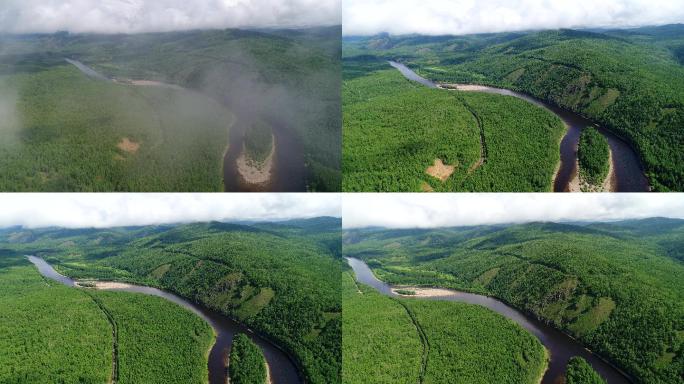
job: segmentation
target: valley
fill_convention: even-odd
[[[183,359],[194,379],[179,375],[178,382],[224,382],[227,374],[226,364],[233,336],[238,333],[248,335],[263,353],[271,383],[337,383],[341,372],[340,335],[341,311],[338,286],[341,261],[339,257],[339,219],[317,218],[276,223],[262,222],[246,224],[214,223],[97,229],[45,229],[27,230],[7,229],[0,231],[1,259],[8,265],[0,269],[1,276],[6,276],[16,264],[40,280],[24,255],[37,255],[30,259],[49,280],[54,289],[76,297],[96,297],[110,313],[116,327],[114,333],[116,357],[112,358],[112,330],[103,314],[99,331],[91,331],[104,342],[99,360],[93,360],[97,355],[79,357],[85,361],[74,367],[76,373],[83,364],[89,364],[94,377],[127,377],[128,382],[167,382],[162,371],[141,372],[137,367],[147,356],[158,359],[155,364],[173,368],[175,359]],[[180,327],[176,336],[152,325],[160,319],[159,314],[142,311],[142,325],[133,324],[135,306],[127,307],[126,302],[162,302],[164,315],[174,318],[176,312],[193,319],[197,330]],[[197,343],[199,352],[181,352],[167,356],[144,351],[148,348],[161,351],[174,346],[171,341]],[[129,327],[147,327],[158,339],[152,343],[130,338]],[[22,322],[12,313],[1,326],[4,333]],[[19,296],[6,297],[24,306],[22,286],[8,281]],[[68,322],[71,332],[89,332],[78,323]],[[62,352],[48,347],[47,353],[58,357]],[[9,362],[10,373],[19,367],[18,362]],[[22,358],[31,359],[35,352],[26,351]],[[83,382],[102,382],[91,377]],[[47,325],[47,330],[58,331],[53,326]],[[43,300],[52,295],[46,292]],[[84,349],[77,347],[75,354]]]
[[[346,230],[344,236],[344,253],[353,267],[359,282],[371,285],[386,295],[395,296],[403,292],[401,300],[411,300],[412,295],[423,295],[421,287],[448,288],[429,300],[455,300],[479,304],[510,318],[537,337],[550,353],[549,366],[542,382],[553,383],[564,371],[572,356],[581,356],[606,382],[679,383],[684,364],[682,330],[684,309],[681,305],[681,274],[684,268],[674,249],[682,245],[684,221],[654,218],[610,223],[592,222],[578,224],[538,223],[426,229],[389,229],[375,228]]]
[[[348,36],[344,39],[343,52],[346,77],[344,87],[353,89],[357,79],[376,75],[386,60],[398,61],[432,84],[449,89],[461,88],[459,97],[466,97],[464,89],[501,93],[528,99],[532,97],[570,123],[564,139],[560,143],[561,162],[553,190],[563,191],[576,174],[576,156],[579,133],[585,126],[596,126],[609,141],[615,170],[615,191],[680,191],[682,160],[678,155],[682,138],[677,129],[682,123],[682,98],[680,92],[684,74],[675,54],[684,34],[681,24],[628,30],[608,30],[590,31],[568,30],[500,33],[458,36],[425,36],[417,35],[395,36],[385,34],[363,37]],[[367,142],[381,142],[367,132],[369,127],[380,130],[387,122],[385,113],[394,113],[379,102],[371,109],[377,117],[375,121],[366,118],[361,126],[355,115],[363,116],[349,105],[359,103],[345,92],[345,135],[358,135]],[[425,113],[422,106],[406,103],[401,113]],[[495,189],[499,191],[537,191],[541,188],[515,188],[508,186]],[[354,62],[365,62],[366,70],[354,69]],[[466,190],[486,191],[491,189],[481,187],[476,189],[450,188],[454,191]],[[422,152],[436,152],[433,146],[422,146]],[[527,115],[517,115],[520,122],[533,119]],[[520,160],[508,155],[507,162],[517,164]],[[400,181],[404,189],[419,190]],[[503,149],[489,149],[489,155]],[[494,125],[493,130],[500,129],[500,125]]]
[[[0,177],[0,189],[12,191],[308,191],[339,190],[339,27],[321,27],[302,30],[217,30],[119,35],[76,34],[60,33],[49,35],[4,35],[0,37],[0,110],[9,117],[0,125],[0,164],[9,171]],[[272,126],[277,150],[265,181],[255,181],[238,172],[237,160],[242,152],[247,128],[259,119]]]

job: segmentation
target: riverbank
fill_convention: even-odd
[[[579,356],[585,358],[608,382],[626,384],[631,383],[627,375],[600,356],[594,354],[580,343],[569,335],[539,320],[532,314],[520,311],[500,299],[484,295],[436,287],[392,286],[379,279],[371,268],[360,259],[347,258],[349,265],[353,268],[357,281],[369,286],[386,295],[404,297],[416,297],[417,299],[453,301],[479,305],[489,309],[513,321],[538,338],[549,352],[550,358],[548,365],[541,382],[545,384],[556,384],[556,380],[564,375],[566,363],[573,356]],[[424,296],[410,295],[399,295],[395,290],[415,291],[425,290]]]
[[[612,148],[609,152],[609,160],[608,158],[609,169],[605,178],[601,185],[594,185],[587,182],[580,176],[579,167],[579,160],[576,161],[576,167],[577,171],[574,176],[569,185],[569,192],[615,192],[615,168],[613,162]]]
[[[271,181],[274,165],[274,158],[276,150],[276,145],[275,136],[272,135],[272,142],[271,151],[264,161],[260,164],[250,158],[244,144],[240,155],[237,159],[236,162],[238,173],[245,183],[255,185],[266,184]]]

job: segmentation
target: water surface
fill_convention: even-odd
[[[431,298],[419,298],[425,300],[437,300],[461,302],[483,306],[500,314],[510,319],[537,337],[550,353],[550,359],[548,369],[543,376],[542,384],[557,384],[564,374],[566,365],[572,356],[581,356],[610,384],[626,384],[632,382],[617,369],[588,350],[575,340],[563,333],[531,316],[525,314],[496,299],[481,295],[451,290],[454,294],[447,296],[443,296]],[[354,258],[347,258],[348,264],[352,267],[358,282],[368,285],[385,295],[393,297],[400,297],[392,291],[392,287],[376,278],[371,269],[362,260]]]
[[[155,288],[130,284],[124,288],[106,289],[110,291],[120,291],[138,293],[164,298],[191,311],[203,319],[215,330],[216,340],[210,352],[208,366],[210,384],[225,384],[227,376],[225,364],[235,333],[245,333],[261,348],[269,366],[272,382],[276,384],[296,384],[303,383],[299,376],[298,369],[288,355],[276,346],[243,325],[217,312],[168,292]],[[33,256],[28,256],[29,261],[33,263],[42,275],[67,286],[76,287],[78,282],[60,274],[49,264],[41,258]]]
[[[555,192],[564,192],[569,191],[570,182],[574,179],[577,173],[577,151],[580,135],[583,128],[590,126],[595,126],[607,140],[611,151],[614,172],[613,185],[613,192],[646,192],[650,189],[638,156],[631,146],[606,129],[599,127],[591,121],[576,113],[558,107],[525,94],[505,89],[479,85],[477,86],[469,86],[469,91],[474,91],[516,97],[538,106],[545,108],[558,116],[567,125],[567,130],[560,144],[560,167],[556,175],[553,188]],[[402,64],[390,61],[390,65],[399,70],[407,79],[416,81],[431,88],[438,88],[437,84],[420,76],[409,68]],[[466,86],[459,84],[452,84],[456,86]]]

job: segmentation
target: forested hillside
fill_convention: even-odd
[[[453,383],[466,384],[476,382],[521,384],[525,383],[534,384],[538,383],[546,367],[546,354],[544,348],[536,338],[511,321],[492,311],[477,305],[462,303],[411,299],[397,299],[384,296],[369,287],[355,282],[352,272],[344,272],[343,279],[343,384],[380,383]]]
[[[207,382],[207,352],[215,339],[211,328],[205,321],[184,308],[161,298],[126,292],[107,292],[69,287],[42,277],[23,255],[0,248],[0,304],[2,310],[0,320],[0,382],[30,384],[49,383],[82,383],[95,384],[113,382],[124,384],[153,383],[203,384]]]
[[[550,191],[555,169],[559,163],[558,144],[564,132],[563,122],[548,111],[513,97],[498,95],[454,92],[432,89],[406,79],[387,63],[366,57],[345,57],[343,91],[343,191]],[[528,117],[521,121],[520,116]]]
[[[352,230],[344,234],[344,254],[365,260],[381,280],[393,284],[411,284],[448,287],[491,295],[541,319],[577,338],[591,349],[626,371],[639,383],[681,383],[684,365],[684,267],[680,250],[684,247],[684,220],[656,219],[611,223],[572,224],[537,223],[515,225],[457,228],[388,230],[382,229]]]
[[[340,256],[340,220],[331,217],[287,222],[234,224],[217,222],[179,225],[101,229],[58,229],[28,230],[17,228],[0,231],[1,248],[40,255],[62,273],[71,277],[127,281],[166,289],[234,318],[265,335],[287,351],[300,364],[305,380],[314,383],[339,383],[341,367],[340,345],[341,341]]]
[[[302,30],[220,30],[118,35],[67,34],[12,36],[0,36],[0,112],[9,117],[1,123],[0,165],[14,172],[0,183],[0,188],[8,190],[215,190],[221,188],[221,162],[235,114],[243,123],[258,118],[277,125],[300,147],[306,171],[306,184],[310,190],[340,190],[340,27],[323,27]],[[144,162],[153,170],[149,176],[171,172],[179,186],[130,179],[139,173],[135,165]],[[77,71],[65,58],[79,60],[115,82],[98,84]],[[209,169],[211,184],[201,179],[204,167]],[[174,87],[149,87],[155,82],[163,82]],[[117,151],[117,144],[126,138],[134,145],[125,144]],[[187,174],[183,167],[197,167]]]
[[[609,30],[587,31],[568,30],[488,34],[464,36],[390,36],[385,34],[364,38],[346,38],[344,45],[345,57],[374,57],[381,60],[389,58],[402,61],[414,69],[422,76],[442,83],[472,83],[496,86],[523,92],[562,107],[582,114],[614,132],[633,146],[639,154],[652,187],[657,190],[684,191],[684,156],[680,150],[684,145],[684,71],[682,56],[684,44],[684,24],[670,26],[624,30]]]

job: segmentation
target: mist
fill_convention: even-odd
[[[266,221],[326,216],[341,217],[341,197],[336,194],[204,194],[191,193],[171,194],[145,194],[125,193],[115,194],[93,193],[61,194],[42,193],[38,194],[6,194],[0,194],[0,227],[21,226],[29,228],[37,228],[54,226],[70,228],[132,226],[215,221],[261,220]]]
[[[614,193],[600,194],[500,193],[434,194],[366,194],[356,193],[343,195],[343,228],[354,228],[376,226],[394,228],[425,228],[547,221],[555,222],[566,221],[609,221],[655,217],[664,217],[684,219],[684,194],[679,193],[665,194],[618,194]]]
[[[21,121],[21,117],[18,110],[19,94],[15,86],[6,79],[0,76],[0,148],[5,147],[12,147],[17,145],[20,141],[20,133],[22,129]],[[3,54],[0,51],[0,56]]]
[[[552,0],[344,0],[343,5],[343,35],[372,35],[384,32],[392,34],[458,35],[544,29],[573,28],[623,28],[684,22],[684,7],[681,0],[576,0],[572,1]]]
[[[254,27],[303,27],[341,24],[340,0],[129,0],[3,0],[0,10],[0,33],[24,34],[29,33],[52,33],[60,31],[68,31],[74,33],[125,33],[162,32],[197,29],[212,29]]]

